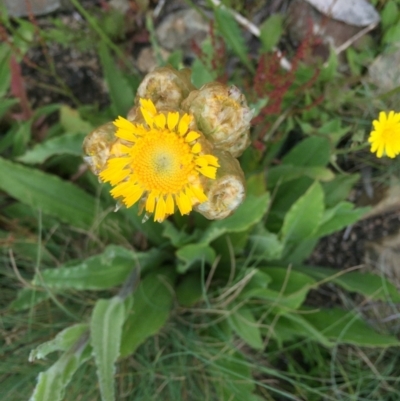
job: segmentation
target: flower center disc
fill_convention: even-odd
[[[132,149],[131,158],[131,167],[136,177],[139,184],[147,191],[160,191],[161,194],[166,193],[178,193],[188,182],[188,177],[195,172],[194,168],[193,157],[190,146],[183,139],[172,132],[166,131],[158,132],[150,132],[145,136],[139,138]]]

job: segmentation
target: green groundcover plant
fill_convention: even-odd
[[[306,303],[310,293],[328,283],[373,301],[400,303],[399,291],[385,278],[369,273],[339,271],[305,264],[319,239],[357,222],[367,211],[346,200],[358,177],[338,168],[339,146],[350,130],[335,113],[330,99],[322,97],[334,78],[340,79],[335,55],[320,69],[303,64],[300,52],[294,56],[291,71],[282,72],[276,68],[282,58],[273,53],[268,24],[263,27],[261,39],[264,47],[257,59],[250,57],[235,19],[225,7],[212,10],[218,30],[205,40],[191,71],[183,68],[179,51],[163,62],[166,66],[142,78],[125,63],[117,68],[113,52],[120,58],[121,52],[103,31],[99,33],[99,23],[74,1],[100,39],[97,49],[112,104],[102,111],[93,106],[49,104],[27,112],[24,118],[5,123],[0,143],[0,176],[3,256],[9,267],[2,272],[9,283],[17,279],[24,285],[7,307],[7,312],[28,320],[31,334],[36,320],[41,322],[40,339],[29,340],[31,371],[38,374],[31,401],[56,401],[79,395],[80,372],[88,368],[89,389],[86,398],[108,401],[119,399],[194,399],[227,400],[295,399],[296,380],[261,362],[286,349],[311,343],[325,350],[344,345],[385,349],[400,344],[395,336],[375,330],[354,310]],[[34,41],[35,23],[18,19],[13,26],[4,16],[2,23],[13,33],[14,41],[0,45],[0,117],[9,116],[15,104],[23,105],[24,97],[10,96],[10,63],[19,64]],[[215,51],[221,46],[240,61],[239,72],[224,80],[220,78],[223,61]],[[32,135],[41,118],[58,112],[59,119],[49,129],[44,141]],[[150,360],[163,364],[163,377],[154,376],[156,386],[145,389],[141,380],[151,371]],[[327,391],[311,388],[308,399],[337,399]],[[44,40],[64,41],[62,23],[56,21],[54,31],[60,33]],[[175,391],[167,384],[181,377],[184,382]],[[13,389],[23,382],[23,373],[16,375]],[[57,321],[47,332],[46,316]],[[172,356],[180,355],[175,367],[167,363]],[[82,163],[82,143],[90,170]],[[388,144],[387,155],[400,152]],[[380,145],[373,145],[382,156]]]

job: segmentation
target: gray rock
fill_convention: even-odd
[[[323,14],[324,14],[333,19],[344,22],[347,24],[360,27],[367,26],[374,23],[378,23],[380,20],[380,16],[373,6],[366,0],[305,0],[310,4]]]

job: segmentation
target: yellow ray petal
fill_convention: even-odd
[[[152,114],[146,109],[145,108],[141,108],[141,111],[144,119],[149,128],[153,128],[153,124],[154,118]]]
[[[209,154],[205,154],[207,155],[202,155],[202,157],[206,159],[210,165],[212,165],[216,167],[220,167],[219,163],[218,162],[218,158],[213,155]]]
[[[191,131],[186,135],[185,140],[187,142],[191,142],[195,140],[200,137],[200,134],[198,132],[194,131]]]
[[[139,185],[135,185],[132,189],[131,187],[129,194],[126,195],[123,200],[127,208],[131,207],[134,204],[140,199],[144,192],[143,187],[142,189]]]
[[[169,216],[170,215],[174,213],[174,202],[173,198],[171,194],[168,194],[166,200],[166,212]]]
[[[208,200],[207,196],[206,196],[201,188],[197,186],[192,185],[191,188],[191,189],[195,196],[198,200],[201,204],[202,203]]]
[[[156,127],[162,129],[164,129],[166,124],[166,118],[164,114],[159,114],[154,117],[154,122]]]
[[[133,131],[135,126],[133,123],[126,119],[120,116],[112,123],[118,128],[121,129],[128,131]]]
[[[160,196],[157,201],[155,213],[154,217],[154,221],[162,222],[165,219],[166,215],[166,204],[164,200],[163,196]]]
[[[207,166],[205,167],[197,168],[197,172],[198,171],[203,175],[209,178],[214,179],[216,178],[216,171],[217,171],[216,167]]]
[[[154,191],[150,192],[146,201],[146,211],[150,213],[153,213],[154,211],[156,198],[154,192],[152,192]]]
[[[113,197],[116,198],[120,197],[125,196],[126,192],[129,191],[129,188],[132,187],[132,183],[128,181],[126,181],[117,185],[113,188],[112,188],[110,192]]]
[[[124,145],[119,141],[117,141],[117,142],[113,144],[111,148],[110,153],[115,156],[120,157],[123,155],[125,155],[129,154],[132,148],[132,147]]]
[[[187,196],[182,190],[176,197],[176,202],[180,211],[181,214],[184,215],[189,213],[192,209],[192,205],[190,200]]]
[[[140,103],[143,109],[147,110],[153,117],[157,112],[156,108],[152,100],[150,99],[148,99],[140,98]]]
[[[173,130],[175,129],[179,120],[179,112],[169,112],[168,114],[167,121],[168,129],[172,131]]]
[[[188,114],[184,114],[181,118],[179,122],[178,129],[178,133],[182,136],[187,132],[189,125],[192,120],[192,117]]]
[[[192,150],[191,148],[192,153],[196,154],[200,152],[202,149],[201,145],[198,141],[192,148]]]

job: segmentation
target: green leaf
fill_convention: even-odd
[[[2,99],[0,105],[0,119],[3,118],[4,114],[14,105],[20,102],[19,101],[18,99]]]
[[[211,82],[216,78],[214,73],[208,70],[208,69],[204,64],[204,63],[197,58],[196,58],[193,63],[192,67],[192,73],[191,80],[194,86],[198,88],[199,88],[205,84]]]
[[[37,164],[42,163],[51,156],[66,154],[77,156],[82,156],[82,144],[86,134],[77,133],[75,134],[67,134],[59,137],[53,138],[38,144],[33,148],[17,159],[18,161],[29,164]]]
[[[12,156],[18,156],[25,152],[28,144],[31,138],[31,121],[29,120],[17,124],[17,128],[13,136],[13,145]]]
[[[199,242],[203,244],[208,244],[217,238],[226,233],[242,232],[247,230],[262,219],[268,208],[270,200],[270,196],[268,193],[257,197],[249,195],[239,207],[234,214],[222,220],[212,222],[206,230]]]
[[[336,176],[333,180],[321,184],[324,191],[325,197],[325,203],[327,208],[333,207],[338,203],[346,199],[354,185],[360,178],[358,174],[345,175],[344,174]]]
[[[357,271],[347,272],[325,267],[311,266],[294,266],[295,269],[315,278],[317,280],[327,282],[331,282],[343,288],[348,291],[360,293],[369,299],[374,300],[389,301],[395,303],[400,303],[400,294],[396,286],[393,284],[383,276],[379,276],[368,272],[361,272]]]
[[[300,177],[306,176],[312,178],[313,180],[328,181],[332,180],[334,176],[333,172],[327,168],[315,166],[307,167],[298,166],[287,164],[276,166],[271,167],[268,172],[268,178],[267,182],[268,188],[274,188],[278,184],[282,184]]]
[[[246,186],[246,192],[248,195],[250,194],[254,196],[260,196],[264,195],[267,191],[267,189],[266,184],[267,180],[265,172],[261,172],[263,173],[253,174],[247,179]],[[243,169],[243,164],[242,167]]]
[[[179,304],[185,307],[191,307],[202,299],[203,295],[203,285],[201,275],[199,271],[194,271],[184,276],[177,286],[176,291],[176,296]]]
[[[30,352],[29,359],[30,363],[38,359],[43,359],[49,354],[56,351],[66,351],[70,349],[82,336],[87,330],[88,333],[88,324],[76,324],[68,327],[57,334],[55,338],[51,340],[41,344]]]
[[[260,39],[262,43],[262,51],[267,52],[271,51],[277,44],[283,32],[283,16],[279,14],[272,14],[264,21],[260,27]]]
[[[11,79],[10,61],[11,51],[11,47],[6,43],[2,43],[0,46],[0,98],[6,95],[10,87]],[[1,103],[6,102],[8,99],[2,99]],[[0,117],[1,119],[1,114]]]
[[[214,10],[215,19],[217,23],[219,31],[227,43],[232,49],[240,59],[244,65],[248,68],[250,72],[254,73],[254,68],[249,58],[248,53],[247,47],[245,43],[243,35],[236,21],[230,12],[225,9],[221,7],[216,7]]]
[[[264,260],[268,261],[280,259],[284,248],[283,243],[281,243],[277,235],[268,231],[260,223],[256,228],[249,238],[249,253],[252,259],[256,259],[258,261]]]
[[[165,266],[164,268],[154,272],[149,273],[143,280],[136,291],[133,295],[133,309],[127,318],[123,329],[121,347],[121,356],[125,357],[131,354],[149,337],[158,333],[165,324],[168,319],[173,300],[173,291],[171,287],[175,277],[175,272]]]
[[[383,44],[391,44],[398,43],[400,40],[400,25],[398,22],[397,24],[391,25],[384,34],[382,40]]]
[[[230,313],[227,320],[231,327],[241,339],[242,339],[250,346],[255,349],[263,349],[263,342],[262,340],[259,326],[250,308],[246,306],[243,306]]]
[[[385,30],[391,25],[395,24],[399,17],[399,10],[396,1],[390,0],[388,1],[387,1],[381,13],[381,19],[382,29]]]
[[[268,287],[286,296],[294,294],[300,291],[309,290],[315,285],[316,281],[314,278],[304,273],[299,272],[291,269],[279,267],[268,267],[260,269],[260,270],[268,275],[272,280]]]
[[[176,254],[181,262],[177,268],[178,273],[183,273],[187,271],[191,266],[197,262],[212,264],[216,258],[216,254],[213,248],[208,245],[204,244],[189,244],[177,250]]]
[[[192,242],[192,243],[197,242],[200,230],[194,230],[194,233],[189,234],[183,230],[181,230],[169,220],[165,220],[162,225],[164,229],[163,232],[163,237],[168,238],[172,245],[178,248]]]
[[[50,294],[46,291],[40,291],[28,288],[24,288],[18,292],[17,298],[12,301],[9,306],[11,310],[18,311],[28,309],[38,304],[44,300],[49,298]]]
[[[91,132],[94,127],[89,123],[81,118],[78,111],[68,106],[64,105],[60,107],[60,121],[61,125],[67,133],[78,133],[87,134]]]
[[[107,83],[113,109],[115,115],[127,115],[129,109],[133,107],[134,103],[134,94],[132,89],[120,70],[117,66],[114,59],[112,58],[104,41],[100,41],[99,54],[105,79]]]
[[[292,206],[285,217],[281,233],[282,239],[285,243],[285,253],[290,254],[294,247],[299,244],[314,233],[321,221],[324,208],[323,196],[324,196],[321,186],[318,182],[315,182],[307,191],[304,195],[299,198]]]
[[[314,325],[310,324],[305,318],[305,315],[296,313],[288,313],[280,317],[277,323],[274,328],[274,335],[280,342],[280,330],[284,331],[282,337],[290,337],[290,335],[294,337],[298,337],[299,336],[304,337],[309,340],[311,339],[327,347],[331,347],[335,344],[329,340],[322,331],[317,329]]]
[[[345,227],[358,221],[364,215],[371,209],[367,207],[365,208],[360,208],[354,209],[354,205],[349,202],[341,202],[331,209],[326,210],[322,219],[321,225],[318,228],[314,235],[317,238],[325,236],[340,230]]]
[[[317,166],[323,167],[327,165],[329,161],[330,157],[331,150],[329,142],[325,137],[312,136],[303,140],[297,145],[282,159],[282,163],[297,166],[302,166],[306,167]]]
[[[93,353],[97,369],[97,373],[99,381],[101,397],[103,401],[115,401],[114,377],[115,371],[115,363],[119,355],[122,331],[125,315],[125,310],[122,298],[116,296],[108,300],[101,299],[97,301],[92,314],[90,325],[90,336]]]
[[[73,375],[77,370],[81,364],[88,360],[90,356],[90,348],[84,341],[83,345],[78,344],[68,351],[63,354],[47,371],[40,373],[37,380],[37,384],[29,401],[62,401],[64,397],[65,389],[68,384],[71,380]]]
[[[355,314],[338,308],[322,309],[313,313],[306,313],[301,316],[308,322],[327,337],[333,339],[338,343],[343,343],[368,347],[380,347],[384,348],[392,346],[399,346],[400,342],[393,336],[378,333],[368,326],[365,321]]]
[[[88,259],[56,268],[44,270],[34,277],[33,284],[38,285],[44,285],[48,288],[63,289],[96,290],[111,288],[124,282],[135,266],[140,266],[142,272],[149,268],[156,267],[161,263],[163,256],[158,250],[154,249],[145,253],[138,253],[130,251],[118,246],[110,245],[106,249],[102,254],[93,256]]]
[[[230,353],[220,351],[218,355],[214,358],[212,358],[212,362],[209,366],[211,377],[215,378],[214,383],[218,396],[218,400],[241,401],[260,401],[252,393],[255,388],[255,382],[253,379],[249,363],[245,359],[243,355],[238,352]]]
[[[265,274],[269,277],[271,281],[266,288],[251,286],[245,289],[240,296],[242,299],[253,298],[260,299],[268,301],[270,307],[274,308],[276,314],[284,314],[297,309],[303,304],[309,291],[315,284],[315,280],[311,277],[304,274],[299,274],[299,272],[282,268],[267,267],[269,268],[260,268],[260,272]]]
[[[0,189],[4,191],[21,202],[34,208],[39,208],[45,213],[58,218],[64,222],[77,227],[88,228],[91,226],[94,220],[96,209],[96,202],[94,198],[76,186],[57,177],[34,169],[25,167],[6,160],[0,157]]]

